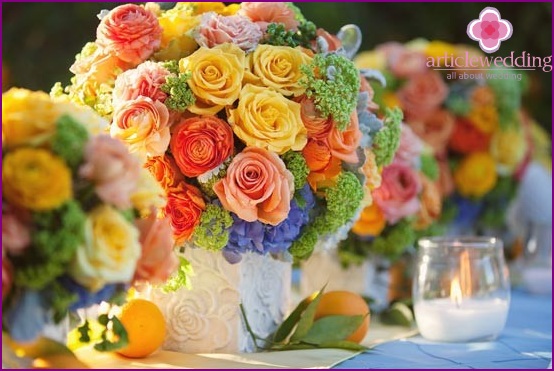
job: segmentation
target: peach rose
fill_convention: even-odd
[[[263,36],[263,34],[259,26],[248,18],[240,15],[224,16],[218,14],[214,12],[210,12],[202,14],[201,22],[195,35],[195,39],[200,46],[211,48],[217,45],[228,43],[234,44],[246,52],[254,50]]]
[[[402,78],[408,78],[418,74],[423,73],[427,70],[426,63],[426,57],[424,54],[417,51],[413,51],[404,48],[392,51],[388,55],[388,62],[391,72],[396,76]]]
[[[246,62],[245,52],[233,44],[226,43],[210,49],[202,47],[186,58],[181,59],[179,63],[181,72],[191,72],[191,77],[187,82],[196,99],[195,103],[187,109],[191,112],[200,115],[215,114],[225,107],[233,104],[238,97],[241,91]]]
[[[200,222],[200,218],[205,206],[201,191],[195,187],[182,181],[175,187],[168,190],[167,199],[167,204],[164,210],[164,214],[170,218],[176,245],[179,246],[189,240],[196,227]]]
[[[423,150],[423,143],[419,137],[415,134],[409,126],[403,123],[401,126],[401,133],[399,146],[397,151],[395,155],[395,160],[405,163],[409,166],[414,167],[418,164],[419,159]]]
[[[313,100],[305,95],[300,96],[294,100],[299,103],[301,107],[300,113],[302,121],[307,130],[307,135],[309,139],[321,140],[327,138],[334,124],[332,117],[323,117],[318,109],[317,109]]]
[[[160,47],[162,30],[157,19],[156,15],[142,7],[134,4],[126,4],[117,7],[110,11],[102,20],[97,29],[97,42],[107,53],[113,55],[126,62],[137,65],[146,60],[154,51]]]
[[[415,120],[425,120],[435,110],[441,105],[446,98],[448,93],[448,89],[441,76],[437,71],[428,70],[428,71],[414,76],[402,87],[398,93],[398,97],[404,110],[408,122]]]
[[[132,207],[131,196],[137,188],[141,167],[138,159],[129,153],[124,144],[106,135],[99,135],[89,140],[85,147],[84,154],[84,163],[79,170],[79,175],[89,180],[94,183],[96,192],[102,201],[112,204],[121,209],[126,209]]]
[[[76,75],[77,85],[80,82],[92,82],[105,83],[113,81],[116,77],[118,72],[127,70],[131,65],[114,55],[108,53],[97,45],[98,44],[90,43],[85,47],[95,50],[86,56],[78,56],[75,62],[70,68],[70,72]]]
[[[114,107],[118,107],[125,102],[136,99],[140,96],[147,97],[155,101],[165,102],[168,94],[161,90],[161,86],[166,83],[166,79],[170,72],[159,64],[151,61],[147,61],[139,65],[136,69],[128,70],[120,74],[115,81],[115,84],[112,96]]]
[[[445,152],[447,147],[448,142],[453,131],[454,130],[455,120],[454,116],[446,110],[439,109],[434,111],[430,115],[426,120],[412,121],[408,123],[417,136],[418,136],[427,144],[432,148],[435,154],[441,154]]]
[[[214,169],[223,163],[233,152],[234,144],[233,133],[230,126],[224,121],[214,116],[201,116],[187,119],[176,125],[172,132],[170,147],[176,163],[184,175],[188,177],[196,177],[209,171]]]
[[[143,219],[136,220],[136,225],[140,233],[139,241],[142,248],[142,253],[137,265],[134,277],[134,281],[147,281],[151,283],[162,283],[168,279],[178,266],[179,262],[173,250],[174,244],[170,222],[168,218],[161,219],[157,219],[155,213],[151,213],[149,218]]]
[[[420,208],[420,203],[418,199],[418,195],[423,187],[417,173],[413,169],[406,165],[395,161],[390,165],[384,168],[382,174],[382,185],[374,191],[373,196],[375,201],[383,212],[387,221],[391,224],[395,224],[402,218],[416,214]]]
[[[137,99],[123,102],[115,111],[110,131],[111,136],[121,140],[127,144],[131,152],[135,152],[150,157],[163,155],[169,146],[170,138],[170,133],[168,124],[169,112],[167,108],[163,103],[140,95]]]
[[[6,207],[2,214],[2,248],[12,255],[21,255],[30,244],[31,242],[31,236],[28,223],[30,215],[26,215],[21,212],[17,212],[11,207]]]
[[[440,192],[436,184],[423,174],[420,174],[420,178],[422,185],[422,191],[420,200],[421,204],[421,208],[417,214],[414,224],[414,228],[417,230],[421,230],[430,226],[440,215],[442,207],[442,201]]]
[[[352,112],[350,124],[343,132],[337,129],[336,125],[334,125],[329,134],[328,138],[329,147],[333,156],[349,163],[357,163],[359,158],[357,152],[362,135],[361,130],[360,132],[357,112]]]
[[[170,155],[166,154],[162,156],[151,157],[147,160],[144,166],[149,170],[159,184],[166,190],[173,187],[177,186],[180,181],[184,180],[184,176],[181,173],[174,159]]]
[[[267,2],[242,2],[241,7],[238,13],[247,17],[257,24],[264,33],[266,31],[268,24],[273,23],[283,24],[287,30],[296,30],[299,24],[295,17],[294,11],[284,2],[277,2],[273,3]]]
[[[238,215],[241,219],[251,222],[258,220],[263,223],[277,225],[287,218],[290,208],[290,203],[294,190],[294,177],[277,154],[259,148],[247,147],[233,159],[227,171],[227,176],[216,183],[213,188],[224,208]]]

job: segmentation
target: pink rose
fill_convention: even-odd
[[[102,201],[112,204],[121,209],[131,208],[132,204],[130,198],[136,189],[138,181],[140,176],[141,168],[139,160],[130,154],[123,143],[106,135],[101,135],[91,138],[85,148],[84,153],[85,163],[79,168],[79,175],[94,183],[96,192]]]
[[[399,147],[395,155],[395,161],[402,162],[408,166],[413,167],[417,164],[423,150],[423,142],[414,132],[409,126],[403,123],[401,127],[401,131],[400,142]]]
[[[294,190],[294,177],[286,168],[284,163],[277,154],[260,148],[247,147],[233,159],[227,171],[226,177],[217,182],[213,188],[224,208],[237,214],[241,219],[251,222],[258,220],[266,224],[276,225],[286,219],[290,210],[290,203]]]
[[[246,16],[254,22],[259,25],[260,29],[264,32],[266,31],[268,24],[273,23],[283,24],[286,30],[292,30],[296,31],[299,23],[295,18],[295,14],[293,10],[287,6],[287,4],[283,2],[242,2],[238,14]]]
[[[228,43],[233,43],[243,50],[248,51],[252,50],[256,47],[263,36],[263,34],[259,26],[248,18],[242,15],[224,16],[218,14],[214,12],[210,12],[202,14],[201,22],[195,35],[196,42],[201,46],[211,48],[217,45]]]
[[[10,291],[13,284],[13,267],[11,263],[6,256],[2,256],[2,301],[8,295]]]
[[[108,53],[116,56],[120,59],[133,65],[137,65],[146,60],[154,51],[160,47],[162,30],[155,14],[147,10],[143,7],[133,4],[126,4],[117,7],[110,11],[102,20],[97,29],[97,43]]]
[[[383,169],[382,176],[382,182],[380,187],[376,189],[373,193],[374,200],[383,212],[388,223],[393,224],[397,223],[402,218],[416,214],[420,208],[420,203],[418,199],[418,195],[422,188],[421,181],[417,173],[411,168],[402,163],[394,162]]]
[[[97,48],[90,56],[79,59],[70,67],[70,71],[76,75],[77,82],[91,82],[93,81],[101,83],[113,81],[116,77],[117,71],[126,70],[131,66],[127,62],[123,61],[117,57],[104,52],[101,48]]]
[[[178,266],[178,260],[173,251],[174,244],[173,233],[170,222],[168,218],[160,219],[156,218],[156,213],[151,213],[149,217],[145,219],[140,219],[136,221],[136,225],[140,232],[140,241],[142,248],[142,253],[137,265],[134,277],[135,281],[147,281],[151,283],[161,283],[168,279]]]
[[[117,107],[127,101],[133,100],[141,96],[148,97],[155,101],[165,102],[168,94],[161,90],[161,86],[166,83],[166,79],[170,72],[159,64],[151,61],[146,61],[134,69],[129,70],[122,73],[116,79],[112,97],[113,101],[113,106]]]
[[[404,48],[390,51],[387,56],[387,62],[392,73],[396,76],[402,78],[407,78],[425,72],[427,69],[425,55],[419,52],[408,50]]]
[[[424,120],[438,108],[446,98],[448,93],[448,89],[441,76],[437,71],[429,70],[427,72],[419,74],[411,78],[402,88],[398,93],[398,97],[404,110],[408,122],[415,120]]]
[[[170,139],[170,132],[168,122],[169,116],[169,112],[166,106],[159,101],[154,101],[148,97],[140,96],[137,99],[125,102],[115,110],[110,131],[111,136],[120,139],[128,145],[131,152],[136,152],[151,157],[159,156],[163,155],[169,146]]]
[[[21,255],[31,242],[31,238],[29,226],[25,221],[26,217],[22,215],[17,215],[12,208],[6,208],[2,213],[2,248],[12,255]]]

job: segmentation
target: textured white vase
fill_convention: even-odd
[[[167,333],[163,349],[186,353],[227,353],[250,352],[255,350],[252,340],[244,325],[239,305],[243,304],[249,324],[256,335],[265,337],[272,333],[282,321],[289,308],[291,284],[291,263],[276,260],[268,255],[264,256],[254,253],[243,254],[242,261],[236,264],[229,264],[220,252],[211,252],[200,249],[187,248],[183,256],[191,263],[194,273],[191,279],[192,289],[182,288],[172,293],[165,293],[160,289],[153,289],[146,295],[159,306],[166,319]]]
[[[355,292],[363,296],[370,297],[376,301],[371,305],[378,310],[386,308],[388,304],[388,292],[390,281],[390,277],[388,269],[388,262],[377,259],[378,258],[366,259],[361,265],[356,265],[352,264],[346,268],[341,265],[336,250],[315,251],[307,261],[302,263],[302,269],[300,281],[300,288],[302,296],[305,297],[314,292],[319,290],[327,283],[325,291],[345,290]]]

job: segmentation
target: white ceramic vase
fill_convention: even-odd
[[[186,353],[235,353],[256,351],[251,337],[246,329],[239,306],[242,302],[249,323],[254,333],[263,338],[271,334],[282,321],[289,307],[291,284],[291,263],[279,261],[268,255],[264,256],[254,253],[243,254],[242,261],[236,264],[229,264],[220,252],[212,252],[194,248],[187,248],[183,256],[192,264],[191,289],[183,288],[171,293],[165,293],[160,289],[150,289],[146,295],[160,307],[166,319],[167,333],[162,349]]]

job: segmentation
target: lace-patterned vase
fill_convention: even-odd
[[[282,321],[289,307],[291,283],[291,263],[276,260],[269,256],[263,256],[253,253],[244,254],[241,263],[229,264],[220,253],[191,248],[187,248],[184,256],[192,265],[194,273],[191,279],[192,290],[184,288],[172,293],[164,293],[160,288],[141,293],[157,304],[165,315],[167,328],[167,333],[163,349],[186,353],[226,353],[251,352],[255,350],[252,340],[244,325],[239,305],[243,304],[249,324],[256,335],[265,337],[272,333]]]

